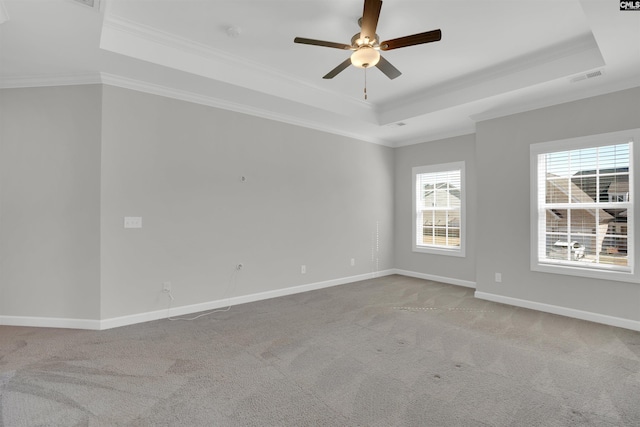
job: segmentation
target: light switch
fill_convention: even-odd
[[[124,217],[124,228],[142,228],[142,217]]]

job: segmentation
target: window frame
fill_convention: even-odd
[[[637,173],[634,166],[638,164],[640,151],[635,147],[635,143],[640,140],[640,129],[629,130],[533,144],[530,145],[530,269],[534,271],[598,279],[639,283],[640,277],[636,268],[638,256],[638,246],[635,232],[636,224],[637,200],[634,190]],[[622,144],[630,142],[629,169],[629,192],[631,200],[628,206],[627,239],[628,255],[627,259],[628,267],[627,271],[607,267],[607,264],[600,264],[596,267],[589,267],[585,265],[570,265],[568,261],[558,260],[540,259],[539,236],[540,232],[546,233],[546,223],[539,207],[539,191],[538,187],[539,179],[538,163],[539,155],[575,150]]]
[[[466,194],[465,165],[464,161],[453,162],[413,167],[412,170],[412,252],[432,254],[460,257],[466,257]],[[420,196],[419,189],[417,183],[418,175],[429,173],[446,172],[450,171],[460,171],[460,236],[460,247],[433,245],[418,245],[417,240],[418,224],[417,201]]]

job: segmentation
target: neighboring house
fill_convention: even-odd
[[[609,201],[609,189],[612,184],[619,184],[626,183],[627,187],[626,191],[628,199],[628,179],[629,167],[602,169],[598,172],[600,177],[596,178],[596,170],[585,170],[575,173],[572,178],[572,182],[586,193],[587,193],[591,200],[596,200],[596,198],[601,202],[605,202]],[[598,195],[596,188],[596,182],[597,178],[600,182],[600,190]]]
[[[596,170],[585,170],[577,172],[572,178],[572,182],[586,192],[592,200],[598,199],[601,202],[616,203],[629,201],[629,167],[601,169],[598,176],[600,192],[596,194]],[[612,236],[627,236],[627,209],[614,209],[606,208],[605,211],[613,217],[608,224],[607,236],[604,241],[603,246],[608,253],[627,253],[626,238],[616,238]]]
[[[612,182],[609,186],[607,191],[608,197],[609,202],[629,202],[629,187],[628,176],[626,181],[618,181]]]
[[[608,234],[618,236],[627,236],[627,209],[608,209],[607,211],[614,216],[614,220],[609,225]],[[616,181],[611,183],[608,188],[608,200],[613,203],[620,202],[629,202],[629,184],[627,175],[625,181]],[[612,253],[627,253],[626,239],[607,237],[604,243],[605,247]]]
[[[448,228],[450,237],[459,237],[460,221],[460,209],[461,205],[460,196],[460,190],[445,183],[439,183],[434,185],[426,184],[423,189],[423,198],[425,210],[423,212],[423,234],[428,235],[444,236]]]

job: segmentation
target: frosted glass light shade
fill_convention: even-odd
[[[379,52],[373,48],[368,46],[362,46],[351,55],[351,63],[355,66],[361,68],[366,68],[374,66],[379,62],[380,56]]]

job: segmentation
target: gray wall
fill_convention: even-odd
[[[394,149],[227,111],[108,86],[67,87],[2,90],[0,98],[0,315],[87,319],[106,319],[167,308],[167,297],[161,293],[161,282],[172,281],[175,307],[353,276],[393,268],[475,283],[480,292],[640,321],[640,285],[531,272],[529,266],[529,145],[533,143],[640,127],[640,88],[478,123],[476,134]],[[411,167],[465,160],[467,179],[467,255],[464,259],[411,252]],[[123,229],[123,216],[143,216],[143,229]],[[233,283],[231,277],[238,262],[245,266]],[[494,272],[502,272],[503,283],[494,282]],[[307,275],[300,274],[300,264],[307,264]]]
[[[204,106],[113,87],[105,86],[103,94],[101,251],[102,255],[102,319],[167,308],[167,296],[160,293],[162,281],[172,282],[175,307],[363,274],[393,268],[393,149],[312,130]],[[143,216],[143,229],[123,229],[123,216]],[[230,290],[226,293],[234,267],[238,262],[245,265]],[[307,265],[307,274],[301,275],[301,264]],[[356,258],[355,268],[350,266],[350,258]]]
[[[467,135],[458,137],[404,147],[395,149],[395,237],[395,265],[398,269],[451,279],[455,281],[475,282],[476,238],[476,198],[475,135]],[[466,220],[466,257],[459,257],[412,252],[412,167],[447,163],[465,160],[467,213]]]
[[[530,204],[529,145],[534,143],[616,131],[640,127],[640,88],[629,90],[478,123],[476,141],[478,187],[483,195],[477,199],[478,242],[476,279],[478,291],[640,321],[640,285],[635,284],[556,275],[530,271]],[[494,281],[494,272],[502,272],[502,284]],[[640,173],[636,173],[635,184],[638,189]]]
[[[93,319],[99,319],[100,274],[99,255],[101,86],[88,86],[1,90],[0,102],[0,315]]]

